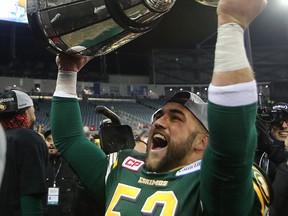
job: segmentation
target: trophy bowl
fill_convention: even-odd
[[[70,55],[97,56],[104,55],[120,47],[146,33],[153,29],[160,21],[163,15],[167,13],[172,7],[176,0],[83,0],[27,0],[27,15],[29,26],[36,37],[43,45],[46,48],[53,53],[62,53]]]

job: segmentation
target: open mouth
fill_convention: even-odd
[[[288,132],[284,131],[278,133],[280,134],[278,135],[283,136],[288,136]]]
[[[163,135],[159,134],[155,134],[153,137],[153,141],[152,150],[160,149],[165,147],[167,146],[167,142],[165,137]]]

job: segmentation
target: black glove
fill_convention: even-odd
[[[261,151],[265,152],[269,154],[273,151],[274,146],[273,141],[270,137],[269,133],[266,127],[262,121],[258,119],[256,121],[257,136],[258,135],[257,149]]]

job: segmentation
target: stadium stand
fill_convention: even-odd
[[[133,99],[122,100],[108,99],[104,99],[98,100],[79,101],[80,107],[82,113],[83,127],[86,125],[90,127],[94,127],[96,131],[102,120],[106,118],[104,115],[97,113],[96,108],[99,105],[103,105],[110,109],[118,115],[122,124],[130,125],[133,130],[137,130],[142,129],[149,128],[151,117],[154,112],[161,106],[161,102],[156,100],[148,99],[147,100],[143,99],[140,101]],[[50,117],[51,103],[51,99],[42,99],[34,99],[37,120],[36,121],[36,127],[40,125],[44,130],[50,128]]]

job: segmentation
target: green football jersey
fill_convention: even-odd
[[[201,160],[174,171],[161,173],[148,172],[144,166],[144,156],[132,150],[125,150],[119,153],[118,161],[115,162],[107,181],[107,185],[106,189],[107,195],[107,215],[117,215],[121,212],[121,215],[161,215],[165,216],[174,215],[198,215],[202,212],[200,202],[199,185]]]
[[[52,132],[55,143],[62,155],[69,163],[84,185],[94,193],[99,203],[98,209],[105,211],[107,216],[134,216],[142,215],[165,216],[189,216],[208,215],[247,216],[264,215],[265,197],[261,196],[266,187],[257,187],[257,181],[253,181],[253,172],[252,167],[256,142],[255,118],[256,112],[256,104],[237,107],[225,107],[209,103],[208,115],[209,123],[214,125],[209,131],[209,144],[202,161],[198,161],[170,172],[159,173],[149,172],[145,169],[144,163],[145,155],[132,150],[124,150],[119,153],[115,161],[113,155],[107,157],[101,149],[86,138],[83,132],[80,109],[77,99],[53,97],[51,121]],[[260,177],[258,180],[259,186],[265,181]]]

